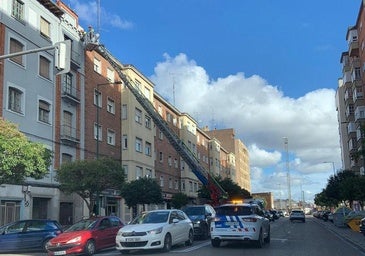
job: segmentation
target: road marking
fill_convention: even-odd
[[[182,250],[171,250],[171,252],[177,253],[181,253],[190,252],[203,247],[210,245],[210,241],[206,241],[208,242],[205,242],[201,244],[194,246],[192,246]]]

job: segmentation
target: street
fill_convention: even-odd
[[[307,216],[306,223],[297,222],[291,223],[287,217],[271,222],[271,244],[266,244],[261,250],[250,244],[244,243],[222,243],[221,247],[217,248],[211,247],[210,240],[206,240],[202,241],[198,240],[194,242],[193,246],[186,247],[182,245],[175,247],[168,253],[164,253],[160,251],[133,251],[128,255],[139,255],[170,256],[178,254],[180,256],[203,256],[222,255],[224,254],[233,256],[252,255],[262,256],[273,255],[294,255],[298,256],[317,255],[329,255],[333,256],[352,255],[365,255],[365,252],[361,251],[350,243],[341,238],[339,235],[335,234],[316,222],[312,216]],[[94,255],[101,256],[121,255],[114,249],[109,249],[100,252]],[[45,256],[47,253],[23,253],[21,254],[8,254],[13,255]]]

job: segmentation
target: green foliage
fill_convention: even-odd
[[[60,184],[60,190],[67,194],[76,193],[84,200],[88,207],[90,215],[92,214],[98,196],[103,191],[107,189],[112,189],[121,190],[125,182],[125,174],[119,162],[109,158],[103,158],[95,160],[81,160],[62,164],[56,175],[56,179]]]
[[[184,206],[188,204],[189,200],[188,196],[186,194],[179,192],[180,193],[176,193],[172,196],[171,203],[172,207],[177,208],[175,209],[180,209]]]
[[[216,180],[223,189],[227,192],[228,196],[227,200],[240,199],[244,199],[249,198],[251,197],[250,193],[246,190],[242,188],[236,183],[229,178],[222,179],[221,177],[215,177]],[[211,200],[210,190],[209,192],[208,186],[205,185],[204,184],[198,192],[199,197],[204,199]]]
[[[129,208],[135,207],[139,204],[158,204],[163,202],[162,191],[160,186],[155,179],[144,177],[128,182],[121,190],[121,195],[125,200],[126,203]]]
[[[51,151],[45,148],[43,144],[29,141],[27,137],[17,129],[15,125],[5,120],[0,119],[0,184],[22,184],[26,178],[42,179],[49,172],[49,168],[52,162],[53,155]]]
[[[355,199],[361,202],[365,201],[365,193],[364,189],[365,183],[365,177],[356,175],[351,171],[345,170],[335,175],[330,177],[327,184],[326,188],[320,193],[315,195],[314,202],[318,205],[327,207],[332,206],[337,206],[340,202],[344,202],[348,201],[351,204]]]

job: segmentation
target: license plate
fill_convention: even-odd
[[[126,242],[136,242],[142,240],[139,238],[126,238]]]
[[[54,255],[66,255],[66,251],[56,251],[55,250]]]

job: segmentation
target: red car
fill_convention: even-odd
[[[115,245],[115,238],[119,229],[125,225],[122,222],[118,217],[112,216],[94,217],[82,220],[74,224],[58,236],[49,241],[46,246],[47,251],[50,256],[58,255],[81,254],[92,255],[97,251],[105,248],[114,247]]]

